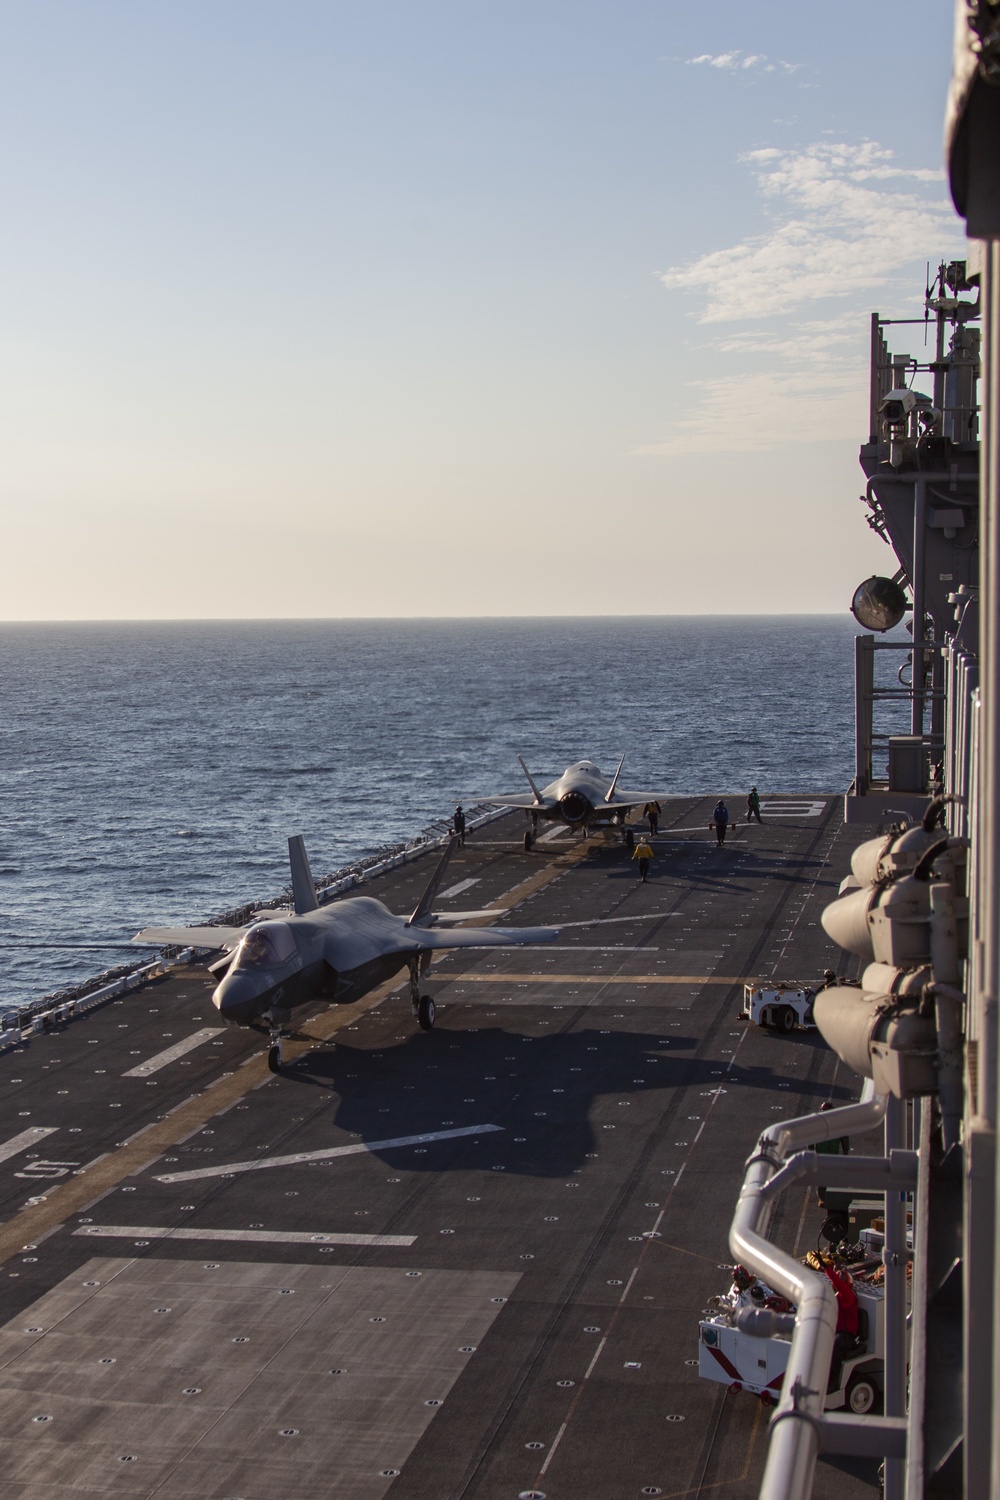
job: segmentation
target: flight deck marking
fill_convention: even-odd
[[[483,974],[471,972],[449,978],[448,984],[479,983],[531,984],[569,984],[592,985],[619,984],[691,985],[723,984],[729,986],[751,982],[746,976],[704,975],[638,975],[608,974],[602,975],[535,973],[497,973]],[[595,950],[573,948],[565,951],[602,951],[615,952],[650,951],[615,948]]]
[[[225,1027],[202,1028],[179,1042],[123,1073],[122,1077],[146,1077],[198,1047],[210,1039],[222,1035]]]
[[[640,921],[653,921],[682,916],[680,912],[673,911],[669,912],[657,912],[613,917],[601,919],[592,919],[584,921],[562,922],[558,924],[560,930],[567,928],[590,927],[596,925],[608,925],[614,923]]]
[[[827,804],[826,800],[810,800],[798,801],[788,798],[761,799],[761,814],[766,813],[769,818],[786,819],[797,817],[809,818],[818,817],[825,811]]]
[[[390,1235],[355,1233],[328,1233],[183,1228],[151,1226],[87,1225],[74,1230],[73,1235],[106,1238],[128,1238],[136,1240],[163,1240],[167,1239],[209,1241],[298,1244],[319,1244],[408,1248],[415,1243],[416,1235]]]
[[[451,886],[447,889],[438,893],[437,899],[440,900],[452,898],[481,882],[481,877],[474,877],[465,879]]]
[[[156,1176],[154,1180],[164,1183],[185,1182],[198,1179],[232,1175],[238,1173],[331,1160],[340,1157],[374,1151],[422,1145],[428,1143],[502,1131],[503,1127],[491,1124],[484,1124],[371,1142],[357,1142],[342,1146],[334,1146],[326,1149],[271,1157],[252,1161],[245,1161]]]
[[[149,1167],[169,1148],[258,1087],[275,1084],[262,1055],[218,1079],[133,1137],[128,1144],[96,1158],[88,1167],[54,1187],[45,1197],[25,1208],[15,1218],[0,1225],[0,1264],[21,1251],[25,1241],[36,1241],[60,1227],[71,1214],[83,1212],[125,1178]],[[405,990],[407,980],[394,977],[358,1001],[333,1007],[309,1021],[302,1029],[303,1041],[285,1043],[285,1056],[290,1064],[305,1054],[319,1041],[326,1041],[398,992]],[[498,899],[513,908],[545,888],[588,854],[585,840],[572,850],[561,851],[550,863],[514,885]]]
[[[21,1132],[0,1145],[0,1163],[10,1158],[57,1131],[58,1127],[33,1127]]]

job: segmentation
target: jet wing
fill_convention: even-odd
[[[130,941],[136,944],[159,947],[166,945],[189,946],[208,949],[235,948],[246,931],[247,927],[236,927],[207,925],[199,927],[178,927],[144,928]]]
[[[554,941],[559,936],[559,929],[542,927],[524,928],[501,928],[425,929],[420,932],[418,947],[424,949],[464,948],[520,945]]]

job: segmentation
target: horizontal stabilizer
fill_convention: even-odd
[[[537,800],[526,794],[507,794],[495,795],[476,795],[476,801],[484,802],[491,805],[530,809],[538,811],[555,806],[555,802],[552,798]]]
[[[199,927],[154,927],[142,929],[131,941],[136,944],[159,947],[167,945],[184,947],[188,946],[208,949],[235,948],[247,929],[242,927],[207,925]]]
[[[658,802],[664,805],[674,794],[668,794],[662,791],[652,791],[640,792],[616,790],[610,805],[617,807],[631,806],[642,806],[648,803]]]

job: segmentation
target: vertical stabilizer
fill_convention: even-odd
[[[517,758],[528,781],[535,800],[536,805],[541,806],[543,801],[542,796],[522,756],[518,755]]]
[[[610,804],[613,800],[617,784],[624,762],[626,751],[622,756],[607,793],[604,799],[606,803]]]
[[[457,836],[452,836],[432,876],[408,922],[412,926],[430,926],[428,918],[441,881],[450,858],[458,842]]]
[[[302,834],[289,837],[288,843],[291,872],[294,910],[296,914],[302,914],[318,909],[315,887]]]

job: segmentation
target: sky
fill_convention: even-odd
[[[49,0],[31,6],[3,0],[0,64],[0,511],[6,545],[0,618],[13,620],[843,612],[864,576],[895,571],[895,557],[864,525],[857,447],[866,438],[869,316],[920,317],[926,264],[965,253],[942,173],[942,119],[950,65],[952,10],[945,0],[690,5],[689,0],[157,0]],[[892,347],[922,357],[923,329],[902,329]]]

